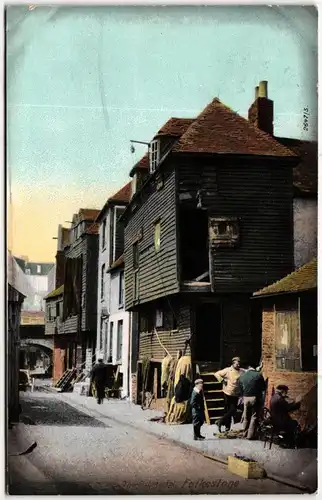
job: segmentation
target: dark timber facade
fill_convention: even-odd
[[[261,312],[257,303],[249,299],[255,291],[280,279],[293,270],[293,241],[292,226],[293,168],[298,162],[297,156],[267,133],[260,130],[215,99],[195,120],[171,119],[152,141],[159,141],[160,152],[157,166],[147,171],[139,189],[135,192],[123,218],[125,229],[125,308],[137,313],[137,360],[139,364],[147,356],[158,368],[167,350],[173,357],[179,349],[191,354],[193,363],[216,367],[225,366],[235,354],[255,363],[259,361],[261,350]],[[251,117],[256,113],[256,105],[273,112],[263,96],[252,108]],[[130,174],[140,176],[143,165],[139,163]],[[261,115],[260,123],[267,123]]]
[[[64,228],[60,228],[64,238],[59,235],[57,239],[61,240],[56,259],[56,289],[46,297],[46,322],[45,333],[54,335],[54,381],[58,380],[66,369],[75,368],[79,369],[84,368],[86,354],[95,352],[97,319],[97,277],[98,255],[98,226],[95,222],[100,210],[80,209],[78,214],[73,215],[72,225],[68,232],[68,238],[66,237]]]

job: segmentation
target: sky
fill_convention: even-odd
[[[7,7],[6,19],[7,86],[7,157],[9,217],[8,222],[8,245],[14,254],[27,256],[34,261],[54,261],[58,223],[65,225],[80,208],[102,208],[107,198],[128,182],[130,170],[146,151],[145,146],[137,146],[134,155],[130,150],[130,140],[149,141],[169,117],[196,117],[215,96],[244,117],[254,99],[255,88],[261,80],[268,80],[268,95],[274,102],[274,135],[306,139],[317,139],[317,12],[313,7],[287,6],[242,6],[114,7],[104,6],[94,7],[40,6],[31,10],[25,5]],[[309,107],[309,131],[303,131],[303,109]]]

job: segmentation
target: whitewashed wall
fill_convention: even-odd
[[[310,261],[315,257],[317,257],[317,202],[315,199],[305,198],[295,198],[293,204],[294,234],[294,260],[295,268],[298,268]]]
[[[97,327],[96,360],[101,357],[106,361],[107,354],[106,349],[106,339],[108,322],[108,318],[104,319],[103,339],[101,343],[101,323],[102,311],[105,307],[109,312],[109,307],[110,275],[106,271],[109,266],[109,262],[110,220],[110,213],[108,212],[106,216],[106,235],[105,242],[106,240],[105,249],[102,248],[103,232],[103,225],[101,222],[99,233],[99,252],[98,275],[98,280],[97,284],[98,288],[97,297]],[[102,267],[105,263],[105,274],[104,278],[105,282],[105,287],[104,299],[101,298],[101,285]]]
[[[119,294],[120,270],[115,270],[111,276],[110,311],[109,324],[113,323],[112,358],[113,364],[120,364],[120,370],[123,375],[123,384],[122,397],[127,397],[129,394],[129,366],[130,344],[130,313],[126,312],[123,307],[119,307]],[[123,322],[123,328],[122,349],[121,360],[117,360],[117,342],[118,322],[122,320]],[[110,326],[109,328],[108,347],[110,344]]]

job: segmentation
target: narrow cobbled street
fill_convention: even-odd
[[[267,479],[263,480],[245,480],[228,472],[226,467],[186,449],[109,419],[97,413],[98,417],[94,418],[73,408],[61,399],[59,394],[39,390],[32,393],[24,393],[21,398],[23,413],[23,421],[21,425],[24,443],[37,442],[37,447],[27,456],[9,456],[10,494],[163,494],[270,493],[300,493],[300,491]]]

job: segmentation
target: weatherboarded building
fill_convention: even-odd
[[[58,239],[58,249],[56,259],[56,289],[46,297],[46,323],[45,330],[46,334],[54,336],[53,376],[55,382],[61,377],[65,370],[74,368],[80,371],[85,368],[86,362],[90,368],[95,354],[97,318],[97,278],[98,256],[98,234],[99,226],[95,222],[100,210],[90,209],[80,209],[78,213],[73,216],[71,227],[67,234],[65,229],[60,227]]]
[[[267,97],[267,85],[262,82],[247,121],[215,98],[196,119],[171,118],[152,140],[149,147],[149,157],[145,156],[131,172],[134,186],[132,199],[122,218],[125,226],[125,303],[128,310],[136,313],[138,338],[138,376],[136,382],[140,387],[140,362],[147,357],[160,369],[162,359],[168,351],[173,357],[179,349],[191,353],[193,361],[201,367],[216,368],[226,364],[236,355],[259,362],[261,347],[261,313],[258,303],[249,299],[255,291],[280,279],[293,270],[293,170],[299,160],[295,152],[278,142],[272,135],[272,102]],[[154,383],[154,389],[160,397],[160,384]],[[143,167],[148,159],[148,166],[142,179]],[[265,132],[257,127],[268,128]]]
[[[254,298],[262,304],[262,353],[263,373],[268,379],[268,403],[275,387],[280,384],[286,384],[289,388],[291,398],[299,397],[302,401],[301,409],[296,413],[302,425],[316,423],[317,397],[317,260],[313,260],[277,282],[255,293]]]

